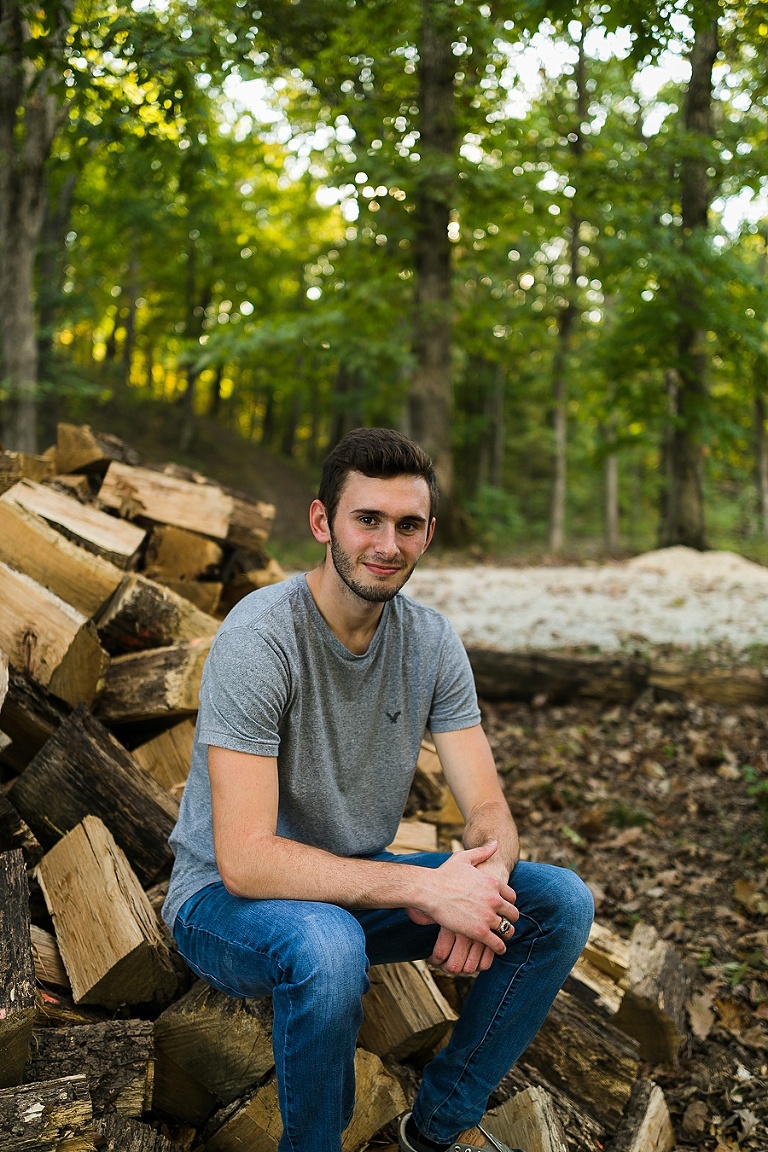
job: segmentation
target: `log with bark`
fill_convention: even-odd
[[[634,928],[630,942],[630,952],[625,991],[614,1020],[615,1025],[638,1040],[642,1058],[657,1063],[673,1063],[687,1034],[686,1005],[689,989],[682,963],[673,946],[662,939],[652,925],[639,923]]]
[[[91,1100],[85,1075],[76,1075],[0,1090],[0,1148],[5,1152],[96,1152],[94,1125]]]
[[[70,707],[48,694],[29,677],[10,666],[8,691],[0,713],[0,726],[10,739],[10,744],[0,753],[0,763],[9,766],[14,772],[20,772],[33,758],[71,711]]]
[[[27,479],[37,482],[41,481],[53,475],[54,469],[54,461],[50,456],[0,450],[0,493],[4,492],[23,479]]]
[[[560,991],[542,1028],[526,1051],[526,1061],[539,1068],[549,1082],[565,1091],[610,1131],[618,1125],[640,1070],[640,1055],[637,1043],[606,1021],[595,1017],[577,1000],[565,992]]]
[[[0,854],[0,1089],[20,1083],[24,1066],[28,1058],[35,1013],[34,966],[31,947],[29,905],[26,871],[21,851],[17,849]]]
[[[97,624],[99,638],[107,652],[113,655],[139,650],[166,647],[179,641],[214,636],[221,622],[196,608],[190,601],[141,574],[133,573],[124,578],[100,613]]]
[[[606,702],[631,703],[650,687],[666,694],[689,697],[697,697],[726,705],[768,703],[768,678],[762,670],[746,668],[722,672],[697,673],[679,665],[662,663],[654,664],[617,657],[580,657],[547,652],[508,651],[471,647],[468,651],[479,696],[488,700],[529,700],[539,696],[551,703],[561,703],[576,699],[598,699]]]
[[[194,582],[206,577],[214,578],[219,571],[224,557],[224,550],[221,545],[195,531],[162,524],[153,527],[146,549],[144,574],[164,584],[171,582]]]
[[[124,1117],[140,1118],[151,1109],[154,1060],[152,1022],[145,1019],[108,1020],[102,1023],[61,1028],[45,1028],[35,1030],[30,1056],[24,1070],[24,1082],[29,1084],[48,1079],[58,1079],[78,1074],[86,1076],[95,1118],[113,1111]]]
[[[162,718],[182,717],[196,712],[203,667],[211,645],[211,639],[196,639],[161,648],[123,655],[112,659],[106,673],[104,689],[95,705],[95,714],[108,725],[133,724],[144,721]]]
[[[41,845],[19,813],[5,795],[0,792],[0,852],[6,852],[12,849],[20,849],[23,854],[26,867],[33,867],[39,860],[44,853]]]
[[[609,1152],[672,1152],[676,1143],[668,1108],[661,1088],[650,1079],[644,1078],[635,1083],[629,1102],[615,1134],[609,1145]]]
[[[124,518],[151,524],[164,524],[202,534],[216,541],[228,543],[232,546],[255,550],[267,540],[274,518],[275,506],[226,492],[219,486],[210,482],[198,483],[162,472],[114,463],[108,469],[99,493],[99,501],[104,508],[116,511]]]
[[[58,473],[92,473],[103,476],[112,461],[117,461],[131,465],[138,465],[140,461],[139,454],[114,435],[93,430],[90,426],[59,423],[57,427],[57,439],[55,451],[55,468]]]
[[[9,789],[8,798],[27,822],[44,848],[49,849],[88,815],[99,817],[108,827],[142,881],[150,882],[172,859],[168,838],[178,816],[178,804],[160,784],[136,764],[131,755],[96,718],[81,706],[67,718]]]
[[[173,1142],[165,1136],[148,1125],[137,1120],[123,1117],[111,1112],[96,1120],[96,1129],[98,1133],[98,1152],[180,1152],[180,1145]]]

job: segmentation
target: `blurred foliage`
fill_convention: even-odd
[[[88,408],[105,395],[140,394],[170,405],[194,455],[203,417],[312,473],[328,445],[357,423],[405,425],[413,358],[413,208],[420,181],[435,178],[434,159],[419,153],[418,5],[411,0],[336,2],[109,4],[88,0],[76,13],[63,80],[66,113],[47,168],[48,248],[38,260],[43,421],[47,430],[82,391]],[[482,546],[497,551],[545,541],[552,472],[552,370],[564,300],[574,299],[579,315],[568,356],[568,538],[598,540],[603,530],[605,463],[617,457],[622,545],[629,550],[654,545],[660,496],[660,446],[668,424],[667,375],[674,366],[681,282],[698,284],[696,321],[705,335],[709,385],[702,413],[708,529],[712,544],[760,552],[766,531],[756,485],[755,399],[768,389],[766,270],[768,212],[759,210],[766,183],[768,22],[762,4],[446,4],[433,0],[438,18],[452,21],[459,142],[452,175],[453,447],[458,487]],[[717,138],[691,141],[680,127],[692,22],[719,15],[722,50],[715,74]],[[711,227],[693,242],[681,243],[680,166],[691,149],[707,157],[712,191]],[[586,120],[575,124],[575,32],[585,37],[589,105]],[[644,84],[647,68],[671,62],[667,82],[653,91]],[[578,279],[570,284],[569,247],[577,221]],[[578,126],[583,147],[575,167],[572,135]]]

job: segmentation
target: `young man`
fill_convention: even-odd
[[[282,1121],[281,1152],[338,1152],[354,1106],[354,1053],[369,965],[423,958],[450,973],[478,974],[448,1044],[424,1070],[422,1087],[399,1128],[402,1152],[440,1152],[482,1117],[489,1095],[535,1035],[587,937],[594,909],[588,888],[569,870],[518,861],[518,837],[480,721],[472,674],[463,646],[446,618],[399,593],[433,537],[437,492],[433,464],[420,448],[391,429],[357,429],[329,453],[310,513],[310,530],[325,549],[324,562],[313,571],[251,594],[234,608],[219,630],[204,671],[193,761],[172,842],[176,858],[164,914],[191,969],[215,987],[236,997],[273,996],[273,1039]],[[430,730],[445,776],[465,819],[464,851],[396,856],[387,852],[403,812],[423,736]]]

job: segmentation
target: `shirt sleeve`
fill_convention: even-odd
[[[280,744],[280,723],[290,697],[291,683],[287,662],[279,647],[265,638],[255,628],[240,628],[222,632],[217,636],[205,666],[201,684],[198,737],[202,743],[262,756],[277,756]]]
[[[437,679],[429,719],[429,730],[438,733],[455,731],[472,727],[479,723],[481,718],[473,674],[466,650],[458,635],[446,620],[446,630],[441,647]]]

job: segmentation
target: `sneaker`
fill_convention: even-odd
[[[458,1142],[452,1143],[449,1148],[449,1152],[522,1152],[522,1149],[513,1149],[499,1140],[479,1124],[475,1126],[486,1138],[486,1144],[481,1147]],[[429,1152],[425,1147],[418,1147],[411,1142],[406,1134],[406,1124],[411,1115],[410,1111],[404,1114],[400,1121],[398,1133],[398,1141],[401,1152]]]

